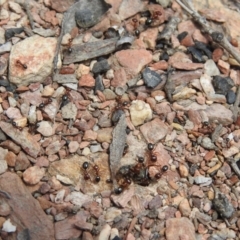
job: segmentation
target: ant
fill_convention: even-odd
[[[163,174],[164,173],[168,171],[168,167],[169,166],[165,165],[161,168],[161,171],[155,174],[155,177],[157,180],[161,178]]]
[[[126,189],[132,182],[132,180],[128,177],[126,175],[126,177],[120,180],[119,183],[119,187],[114,190],[115,194],[121,194],[125,188]]]
[[[84,171],[84,179],[87,180],[91,180],[90,174],[89,174],[87,170],[89,167],[89,163],[88,162],[84,162],[82,165],[82,167]]]
[[[139,24],[139,22],[136,18],[132,18],[132,24],[133,28],[135,31],[135,35],[138,36],[140,35],[140,31],[137,29]]]
[[[73,38],[70,38],[68,41],[68,52],[71,53],[72,51],[72,44]]]
[[[150,152],[150,159],[152,162],[156,162],[157,160],[157,154],[158,153],[154,152],[154,149],[157,147],[153,144],[152,143],[148,143],[148,149]]]
[[[12,120],[11,121],[12,125],[19,130],[22,131],[22,127],[20,127],[16,124],[18,123]]]
[[[19,60],[17,60],[16,63],[16,65],[22,67],[24,70],[27,69],[27,65],[23,63]]]
[[[33,135],[34,134],[35,134],[37,128],[39,127],[39,123],[35,122],[37,123],[31,123],[29,124],[29,128],[28,132]]]
[[[62,100],[60,105],[60,109],[69,103],[70,97],[69,97],[71,89],[70,88],[66,88],[66,93],[62,96]]]
[[[96,176],[95,179],[96,182],[100,182],[101,179],[99,175],[99,166],[95,164],[93,167],[93,169],[95,173]]]
[[[150,25],[151,25],[154,20],[158,20],[159,16],[160,16],[163,14],[159,11],[154,11],[151,15],[151,17],[148,17],[145,22],[145,25],[149,26]]]
[[[44,102],[42,102],[39,106],[40,109],[44,108],[45,106],[51,103],[52,103],[52,99],[50,98],[49,98]]]
[[[144,160],[144,158],[142,157],[138,157],[138,163],[131,168],[129,169],[135,174],[139,174],[141,170],[145,167]]]

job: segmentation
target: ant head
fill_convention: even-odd
[[[139,156],[138,157],[138,161],[139,163],[143,163],[144,162],[144,158]]]
[[[150,143],[148,143],[148,150],[150,150],[150,151],[154,149],[154,144]]]
[[[115,194],[121,194],[123,192],[123,188],[121,187],[117,187],[119,188],[114,189]]]

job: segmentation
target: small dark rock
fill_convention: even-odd
[[[202,54],[201,51],[200,51],[196,48],[193,46],[189,47],[188,48],[188,52],[191,53],[192,57],[194,62],[198,62],[199,63],[203,62]]]
[[[226,94],[234,85],[234,84],[233,80],[229,77],[227,77],[215,76],[213,79],[212,83],[216,93],[226,95]]]
[[[226,95],[227,99],[227,103],[229,104],[233,104],[234,103],[236,99],[236,95],[234,91],[230,90],[227,92],[227,97]]]
[[[181,33],[177,36],[177,37],[180,43],[188,34],[189,33],[185,31]]]
[[[145,69],[142,74],[143,74],[143,79],[147,87],[152,88],[154,88],[162,81],[161,76],[160,74],[156,73],[156,72],[149,69],[150,68],[145,68]]]
[[[176,208],[169,206],[171,207],[167,207],[164,212],[165,212],[165,218],[166,220],[170,218],[174,218],[175,216],[175,214],[177,210]]]
[[[10,38],[12,38],[15,34],[19,34],[23,32],[24,28],[22,27],[18,28],[10,28],[5,30],[5,38],[7,42]]]
[[[205,55],[210,59],[212,58],[212,52],[210,51],[205,43],[198,41],[196,41],[194,47],[197,48],[197,49],[202,51],[202,53],[203,51]]]
[[[202,200],[201,199],[197,197],[193,197],[192,200],[193,206],[199,209],[200,209],[202,204]]]
[[[28,229],[23,229],[25,230],[20,231],[17,236],[17,240],[30,240],[31,239],[30,234]]]
[[[149,211],[147,215],[147,217],[151,218],[152,219],[157,218],[158,214],[158,213],[157,209],[154,208],[150,210]]]
[[[95,80],[95,90],[94,88],[95,94],[98,89],[100,91],[103,92],[105,88],[104,87],[102,80],[102,76],[100,75],[98,75]]]
[[[111,240],[122,240],[120,237],[116,236]]]
[[[234,211],[234,209],[232,205],[229,201],[227,197],[224,194],[220,193],[216,193],[215,199],[213,201],[213,206],[214,208],[219,214],[222,218],[229,218],[233,215]]]
[[[169,59],[169,54],[168,56],[167,52],[163,52],[160,56],[160,60],[163,60],[168,61]]]
[[[0,81],[0,86],[7,87],[11,84],[10,83],[7,79],[1,78]]]
[[[77,10],[75,13],[75,18],[76,22],[79,27],[86,28],[94,26],[97,22],[96,18],[94,18],[94,15],[91,10],[87,9],[80,9],[82,10]]]
[[[162,49],[166,46],[162,43],[158,43],[160,44],[157,44],[155,48],[156,48],[156,50]],[[162,60],[161,58],[160,60]]]
[[[95,63],[93,67],[92,71],[94,74],[98,74],[103,73],[109,70],[110,69],[110,65],[109,65],[107,60],[105,59],[103,60],[102,60],[98,62]]]
[[[106,32],[104,33],[105,39],[115,38],[119,36],[119,35],[118,31],[113,28],[109,27],[111,28],[108,28]]]
[[[119,109],[115,111],[114,111],[112,115],[112,121],[114,125],[116,125],[120,118],[124,113],[124,111],[120,109]]]

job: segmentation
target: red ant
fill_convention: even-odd
[[[50,98],[49,98],[44,102],[42,102],[39,106],[40,109],[44,108],[45,106],[51,103],[52,103],[52,99]]]
[[[27,69],[27,65],[23,63],[19,60],[17,60],[16,63],[16,65],[22,67],[24,70]]]
[[[132,182],[132,180],[128,177],[126,175],[126,177],[120,180],[119,183],[119,187],[114,190],[115,194],[121,194],[125,188],[126,189]]]
[[[73,38],[70,38],[68,41],[68,52],[71,53],[72,51],[72,44]]]
[[[152,162],[156,162],[157,160],[157,154],[158,153],[154,152],[154,149],[157,147],[153,144],[152,143],[148,143],[148,149],[150,152],[150,159]]]
[[[82,165],[82,167],[84,171],[84,179],[87,180],[91,180],[90,174],[89,174],[87,170],[89,167],[89,163],[88,162],[84,162]]]
[[[95,164],[93,167],[93,169],[95,173],[96,176],[95,179],[96,182],[99,182],[101,179],[99,175],[99,166]]]
[[[161,178],[163,174],[164,173],[168,171],[168,167],[169,166],[165,165],[161,168],[161,171],[155,174],[155,177],[157,180]],[[155,166],[156,167],[155,165],[151,165],[151,166]]]
[[[124,101],[122,101],[122,97],[120,96],[119,96],[116,98],[117,104],[113,111],[112,117],[112,121],[115,125],[117,123],[124,112],[124,110],[128,107],[129,103],[130,102]]]
[[[22,127],[20,127],[16,124],[18,123],[16,122],[12,119],[10,120],[13,126],[19,130],[22,131]]]
[[[153,20],[157,20],[160,15],[161,17],[162,13],[159,11],[154,11],[152,14],[152,18]]]

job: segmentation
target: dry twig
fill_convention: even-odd
[[[214,41],[220,45],[234,57],[239,64],[240,62],[240,55],[238,51],[235,50],[237,49],[233,47],[224,35],[223,33],[216,31],[210,27],[210,26],[204,17],[201,16],[194,8],[191,0],[176,0],[177,3],[186,11],[192,16],[193,20],[197,22],[202,27],[203,31],[207,33],[212,37],[213,41]]]

